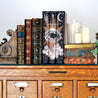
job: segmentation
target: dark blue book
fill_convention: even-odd
[[[65,12],[63,11],[44,11],[43,14],[43,64],[63,64],[63,58],[64,42],[64,33],[65,29],[64,31],[65,27]]]
[[[50,32],[49,27],[50,29],[49,23],[50,19],[49,21],[50,13],[47,11],[43,11],[43,17],[42,15],[43,19],[43,29],[42,36],[43,36],[42,40],[43,44],[42,49],[42,57],[43,55],[42,59],[42,63],[45,64],[49,64],[49,45],[50,47],[49,42],[49,30]]]
[[[49,19],[50,17],[49,21],[50,19],[49,26],[50,26],[49,31],[49,41],[50,45],[49,50],[49,64],[55,64],[56,62],[56,46],[57,32],[56,34],[57,30],[56,28],[57,26],[57,15],[56,11],[50,11],[50,15]]]
[[[34,64],[42,64],[42,19],[40,18],[33,18],[32,21],[32,56],[31,63]]]
[[[63,64],[63,59],[64,59],[63,55],[64,49],[64,39],[65,25],[65,12],[63,11],[57,11],[57,34],[56,47],[56,64]]]

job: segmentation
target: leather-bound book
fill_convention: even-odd
[[[24,33],[24,25],[17,25],[17,63],[20,64],[24,64],[24,40],[25,42],[24,38],[25,34]]]
[[[95,57],[91,51],[92,50],[94,49],[94,44],[90,44],[92,43],[88,44],[73,44],[65,45],[64,54],[64,64],[95,64],[94,60],[95,58]]]
[[[32,36],[31,31],[31,19],[25,19],[25,63],[27,64],[31,64],[31,34]]]
[[[32,21],[32,54],[31,52],[32,56],[32,64],[41,64],[42,62],[42,19],[40,18],[33,18]]]

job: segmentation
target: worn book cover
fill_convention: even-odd
[[[42,62],[42,19],[40,18],[33,18],[32,21],[32,54],[31,52],[32,56],[32,64],[41,64]]]
[[[24,56],[24,49],[25,51],[24,46],[24,35],[25,37],[24,30],[24,25],[17,25],[17,63],[20,64],[24,64],[25,61]]]
[[[81,57],[72,57],[74,58],[70,57],[66,57],[64,60],[64,64],[95,64],[94,59],[96,58],[94,57],[89,58]]]
[[[64,64],[95,64],[94,60],[95,58],[95,57],[91,51],[92,50],[94,49],[94,44],[78,44],[74,45],[75,44],[71,45],[65,45],[64,54]]]
[[[25,63],[27,64],[31,64],[31,19],[25,19]]]
[[[65,23],[65,12],[63,11],[43,11],[43,64],[63,64],[63,52],[64,44],[64,40],[63,36],[64,38]]]

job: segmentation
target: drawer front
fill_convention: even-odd
[[[7,81],[7,98],[37,98],[37,81]]]
[[[41,98],[72,98],[72,81],[43,81],[43,97]]]
[[[84,77],[89,77],[87,76],[92,77],[94,72],[92,68],[92,70],[82,69],[51,69],[53,68],[47,69],[42,69],[38,68],[36,69],[12,69],[14,70],[10,69],[7,69],[3,70],[5,69],[0,69],[0,76],[20,76],[18,77],[22,76],[26,76],[24,77],[29,76],[39,76],[40,78],[40,76],[55,77],[60,77],[58,76],[62,77],[60,76],[65,77],[79,77],[83,76]],[[6,74],[7,73],[9,74]]]
[[[92,72],[93,74],[93,70],[79,69],[46,69],[48,70],[43,70],[43,75],[46,76],[62,76],[66,77],[64,76],[69,77],[75,77],[73,76],[77,77],[84,76],[86,77],[89,76],[93,76]]]
[[[78,81],[78,98],[98,98],[98,81]]]

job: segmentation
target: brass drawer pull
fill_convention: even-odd
[[[67,73],[67,71],[48,71],[48,73]]]
[[[55,88],[55,91],[58,92],[60,91],[60,88]]]
[[[95,88],[91,88],[90,90],[91,92],[95,92],[96,91]]]
[[[88,98],[98,98],[98,96],[88,96]]]

